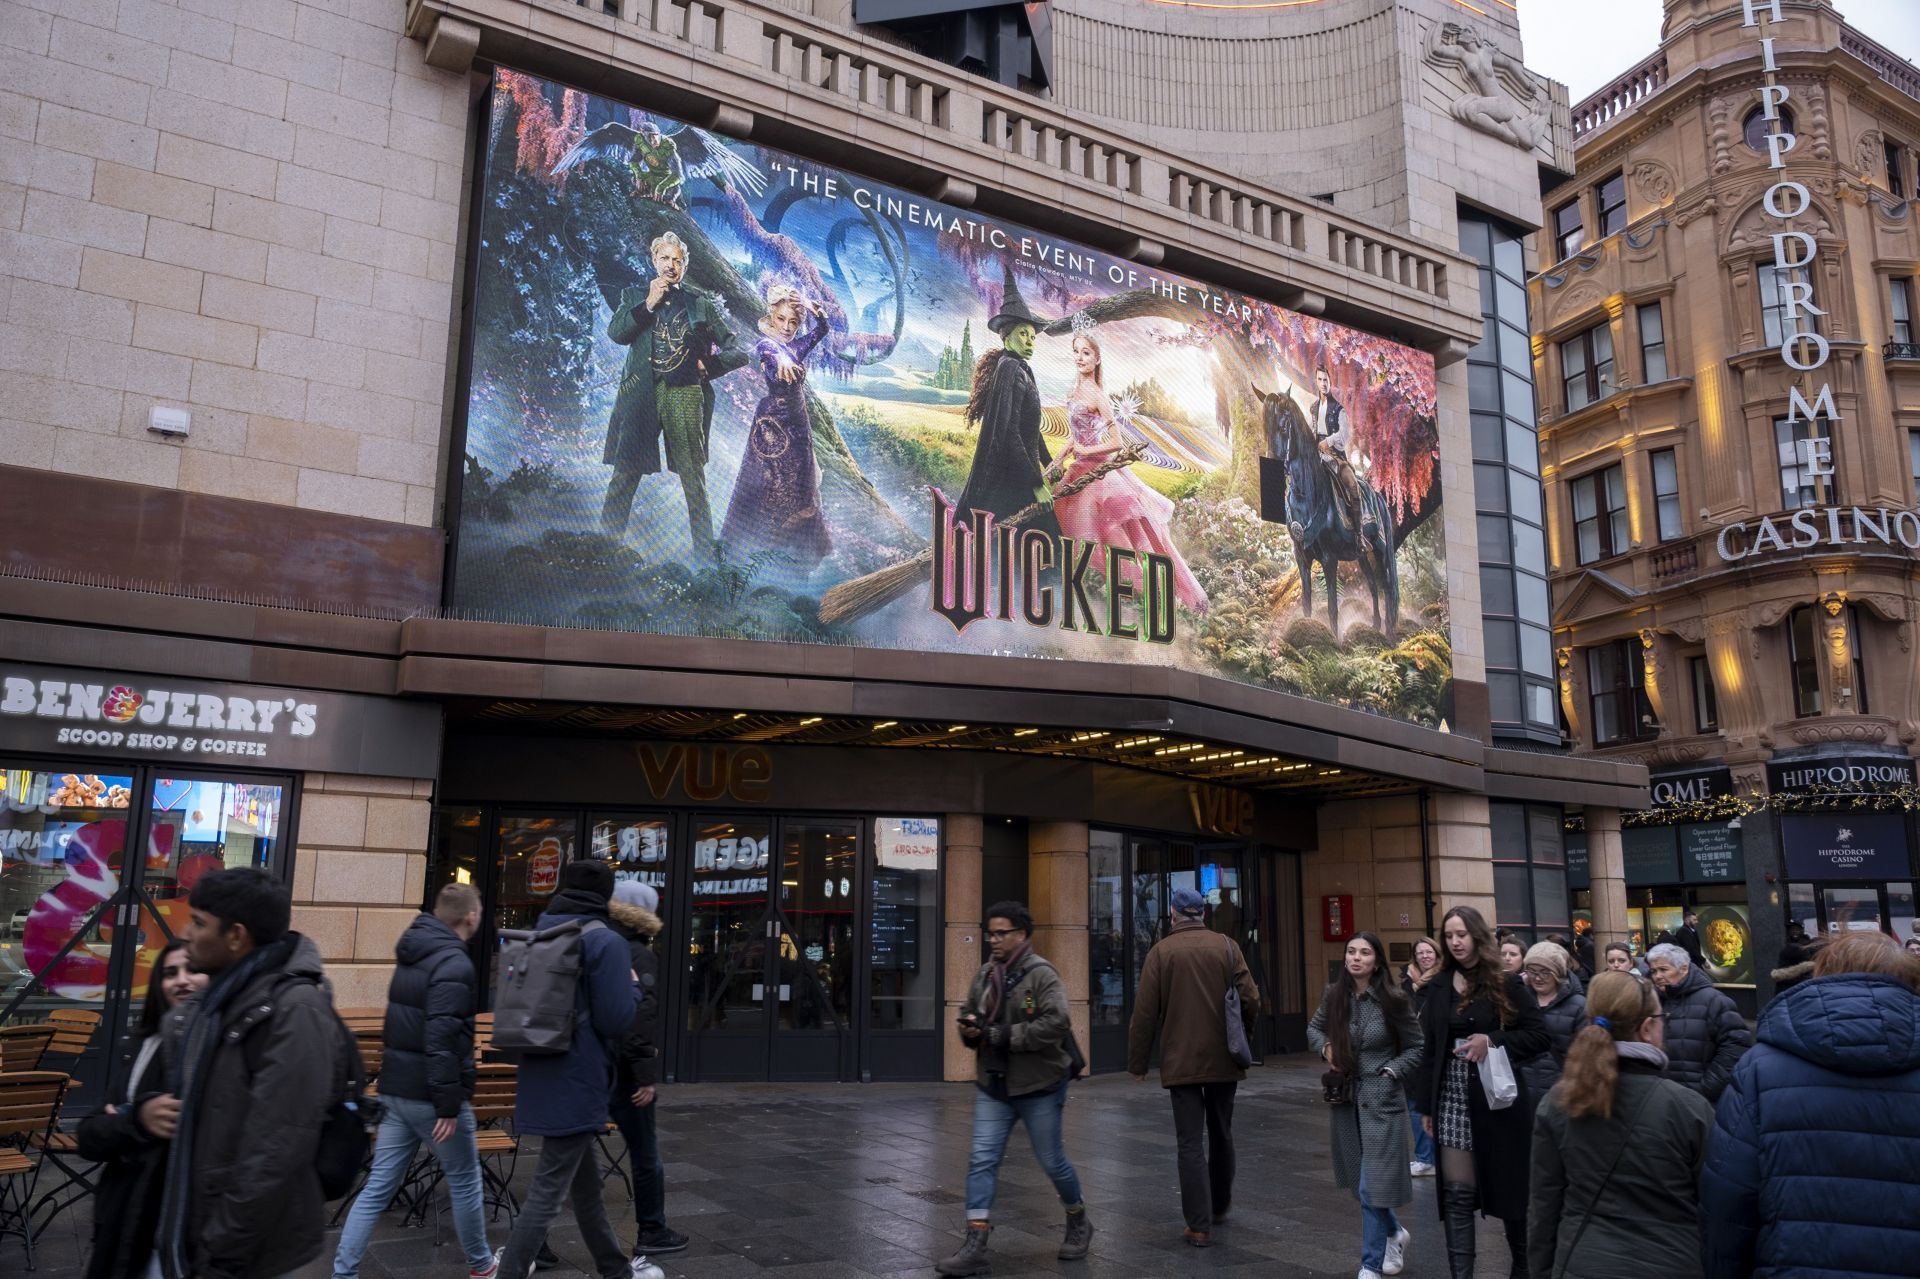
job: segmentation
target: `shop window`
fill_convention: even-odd
[[[1618,173],[1601,183],[1596,189],[1597,222],[1599,237],[1605,238],[1624,230],[1627,223],[1627,201],[1624,174]]]
[[[869,957],[870,979],[870,1028],[877,1030],[931,1031],[935,1028],[942,998],[937,961],[941,935],[938,916],[938,894],[940,870],[940,823],[936,818],[877,818],[874,822],[874,862]]]
[[[1656,535],[1663,542],[1677,539],[1684,535],[1677,469],[1677,457],[1675,449],[1665,449],[1650,453],[1650,467],[1656,516]]]
[[[1096,1028],[1124,1028],[1126,1023],[1125,992],[1125,957],[1126,888],[1124,836],[1114,831],[1094,830],[1089,833],[1089,927],[1090,1023]]]
[[[1573,256],[1585,245],[1585,233],[1579,202],[1576,198],[1553,211],[1553,226],[1556,261],[1563,261]]]
[[[449,806],[436,809],[421,910],[431,910],[440,889],[450,883],[462,883],[482,890],[482,878],[488,838],[484,810],[476,806]]]
[[[1667,380],[1669,376],[1662,311],[1658,302],[1638,306],[1636,313],[1642,355],[1643,383],[1649,385]]]
[[[1889,141],[1884,144],[1885,172],[1888,193],[1896,199],[1906,199],[1908,192],[1908,157],[1905,148],[1896,142]]]
[[[1819,462],[1819,470],[1832,469],[1830,425],[1827,420],[1802,418],[1795,422],[1782,417],[1774,419],[1782,509],[1791,510],[1813,507],[1838,501],[1836,475],[1817,473],[1813,463]],[[1809,446],[1815,440],[1825,442],[1818,446]]]
[[[1585,564],[1627,552],[1630,546],[1623,468],[1616,464],[1574,479],[1570,484],[1578,563]]]
[[[1495,922],[1500,929],[1513,931],[1529,944],[1555,931],[1572,936],[1562,810],[1554,806],[1498,802],[1489,804],[1495,883]]]
[[[1756,268],[1761,302],[1764,340],[1769,347],[1779,347],[1793,334],[1819,332],[1818,316],[1810,309],[1818,304],[1812,289],[1812,274],[1807,266],[1782,267],[1774,263],[1763,263]],[[1793,284],[1794,315],[1788,316],[1789,284]]]
[[[578,845],[579,827],[577,815],[570,813],[513,814],[499,818],[492,925],[499,930],[531,928],[557,891],[562,867],[575,856]],[[489,989],[498,990],[498,954],[495,950]]]
[[[1793,690],[1796,717],[1808,717],[1822,714],[1823,704],[1819,676],[1820,651],[1816,609],[1810,605],[1794,609],[1789,619],[1788,631],[1791,686]]]
[[[1636,636],[1592,647],[1587,650],[1591,720],[1594,745],[1599,746],[1656,737],[1660,728],[1645,688],[1642,646]]]
[[[1560,343],[1564,407],[1570,413],[1613,393],[1615,386],[1614,356],[1610,324],[1605,322]]]
[[[670,826],[665,817],[605,816],[595,820],[591,828],[591,858],[605,862],[613,870],[617,881],[632,880],[654,888],[663,903],[668,899],[668,881]]]
[[[1913,302],[1911,281],[1906,278],[1890,278],[1889,285],[1891,323],[1890,340],[1896,344],[1910,348],[1914,343]]]
[[[1694,656],[1689,659],[1690,684],[1692,689],[1696,730],[1703,734],[1719,730],[1717,697],[1709,660],[1704,656]]]
[[[1916,932],[1915,888],[1912,882],[1890,882],[1885,886],[1888,906],[1887,921],[1895,939],[1903,943],[1920,934]]]
[[[1743,123],[1743,134],[1747,145],[1754,150],[1763,154],[1769,151],[1768,136],[1773,130],[1775,122],[1767,118],[1763,108],[1756,107],[1747,114]],[[1788,108],[1778,108],[1778,126],[1782,133],[1794,133],[1793,115]]]
[[[1920,431],[1910,430],[1907,435],[1911,477],[1914,483],[1914,493],[1920,498]]]

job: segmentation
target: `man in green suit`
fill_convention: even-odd
[[[664,440],[664,467],[678,475],[685,498],[695,557],[703,560],[713,554],[713,533],[705,480],[714,400],[712,381],[743,366],[748,356],[738,349],[722,308],[712,295],[685,283],[688,248],[678,235],[668,230],[649,246],[655,274],[647,289],[626,288],[608,327],[610,340],[630,347],[609,425],[603,460],[614,468],[603,507],[602,526],[615,537],[625,532],[640,477],[663,469],[661,447]]]

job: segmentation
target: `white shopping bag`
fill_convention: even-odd
[[[1501,1110],[1509,1107],[1518,1099],[1519,1089],[1507,1050],[1500,1046],[1490,1046],[1484,1058],[1478,1064],[1480,1078],[1489,1110]]]

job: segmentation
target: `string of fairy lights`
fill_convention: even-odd
[[[1621,813],[1621,827],[1628,828],[1731,821],[1766,812],[1862,811],[1907,812],[1920,811],[1920,781],[1897,786],[1863,791],[1857,787],[1819,784],[1769,794],[1712,796],[1696,800],[1673,802],[1651,809]],[[1585,830],[1584,816],[1569,813],[1564,822],[1565,830],[1574,831]]]

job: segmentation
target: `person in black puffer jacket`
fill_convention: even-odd
[[[689,1245],[686,1235],[668,1228],[664,1214],[664,1168],[658,1152],[656,1125],[658,1070],[659,963],[650,943],[661,931],[656,890],[635,880],[616,883],[609,907],[610,924],[628,943],[633,970],[639,981],[641,1005],[632,1028],[620,1047],[615,1098],[609,1114],[627,1142],[638,1231],[635,1254],[652,1255],[681,1251]]]
[[[470,1100],[475,1086],[474,1027],[477,981],[467,944],[480,925],[482,906],[479,894],[469,885],[448,884],[439,891],[433,914],[419,914],[394,947],[398,965],[390,984],[383,1030],[384,1052],[378,1085],[384,1111],[370,1174],[346,1221],[334,1261],[335,1279],[354,1279],[374,1227],[400,1187],[421,1143],[430,1143],[447,1181],[456,1231],[473,1279],[492,1279],[496,1269],[486,1238],[481,1176]]]
[[[1530,948],[1523,961],[1523,978],[1532,997],[1537,1001],[1551,1042],[1548,1050],[1517,1064],[1529,1100],[1535,1110],[1561,1076],[1567,1053],[1576,1035],[1587,1023],[1587,1002],[1585,994],[1578,990],[1566,962],[1569,953],[1552,941],[1544,941]]]
[[[1666,1012],[1665,1047],[1669,1058],[1668,1077],[1699,1092],[1708,1102],[1716,1102],[1731,1080],[1734,1066],[1753,1043],[1751,1031],[1730,998],[1714,988],[1704,968],[1692,964],[1685,950],[1676,944],[1663,943],[1650,950],[1648,960]]]

